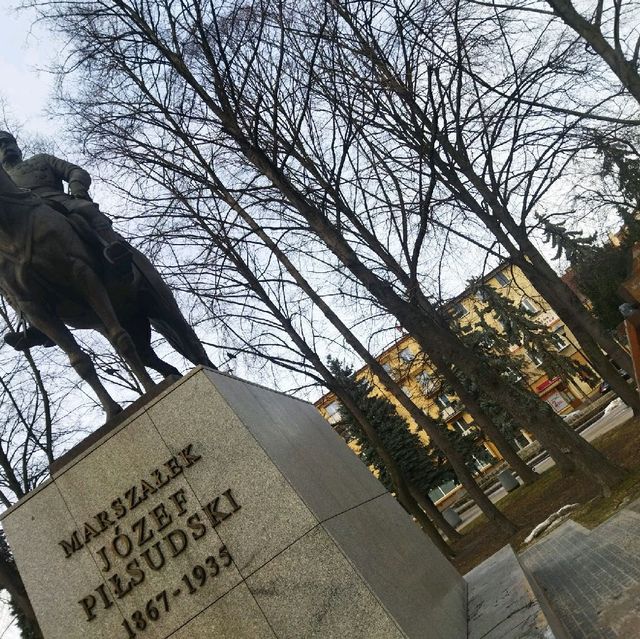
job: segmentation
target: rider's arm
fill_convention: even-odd
[[[69,193],[75,197],[91,200],[88,192],[91,183],[91,179],[90,175],[87,171],[76,165],[61,159],[54,156],[49,156],[49,160],[52,167],[55,172],[62,180],[67,182],[69,186]]]

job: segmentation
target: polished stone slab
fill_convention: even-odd
[[[466,590],[462,578],[327,424],[313,406],[277,392],[213,371],[200,368],[140,404],[119,424],[67,455],[47,483],[4,514],[3,525],[46,639],[100,639],[227,637],[236,639],[329,637],[461,639],[466,636]]]
[[[548,608],[526,574],[511,547],[507,545],[464,576],[469,586],[469,639],[569,639],[569,636],[556,619],[549,616]]]

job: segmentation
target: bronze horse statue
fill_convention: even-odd
[[[98,377],[90,357],[81,349],[68,327],[97,330],[104,335],[128,365],[145,390],[150,391],[156,385],[144,367],[150,367],[165,376],[179,373],[174,367],[160,359],[151,348],[151,326],[163,335],[175,350],[193,363],[215,368],[193,330],[183,316],[172,293],[150,261],[140,252],[131,247],[134,267],[132,280],[126,282],[111,276],[99,254],[83,238],[85,224],[81,218],[68,217],[55,210],[35,194],[18,188],[0,165],[0,291],[13,307],[31,324],[65,352],[78,375],[89,384],[97,396],[109,419],[122,410],[109,394]]]

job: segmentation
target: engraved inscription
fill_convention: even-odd
[[[143,610],[136,610],[126,619],[121,624],[126,632],[126,639],[134,639],[139,633],[144,631],[152,624],[171,610],[169,595],[164,589],[147,602]],[[204,561],[206,568],[200,564],[192,567],[190,575],[184,574],[181,581],[186,585],[188,595],[196,593],[198,589],[203,587],[209,579],[217,577],[220,573],[221,567],[226,568],[232,564],[232,558],[225,545],[219,548],[217,556],[211,555],[207,556]],[[173,598],[179,597],[183,591],[179,587],[172,592]]]
[[[166,588],[150,597],[144,608],[127,613],[122,604],[129,594],[144,584],[149,574],[159,572],[191,547],[199,547],[202,539],[241,509],[236,495],[228,488],[205,503],[190,501],[185,488],[167,488],[172,480],[201,459],[190,443],[176,455],[125,490],[110,503],[110,507],[101,511],[59,543],[66,558],[70,558],[82,548],[90,544],[95,562],[104,577],[93,589],[77,600],[85,621],[91,623],[114,606],[126,613],[122,625],[129,639],[143,632],[170,611],[174,599],[195,593],[232,564],[231,555],[224,544],[212,553],[211,544],[198,563],[191,566],[178,583],[167,584]]]
[[[189,444],[181,450],[179,454],[169,459],[159,468],[154,469],[149,475],[151,479],[142,478],[135,484],[124,491],[123,495],[117,497],[111,501],[109,508],[101,511],[90,521],[84,523],[82,527],[72,532],[68,539],[63,539],[59,543],[67,559],[93,539],[98,537],[107,530],[112,527],[129,512],[139,507],[149,496],[154,494],[183,472],[185,468],[193,466],[202,457],[193,452],[193,445]]]

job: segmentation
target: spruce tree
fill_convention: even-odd
[[[455,478],[455,475],[441,453],[425,442],[418,434],[411,431],[406,421],[399,415],[391,402],[383,397],[372,395],[372,386],[365,380],[355,378],[352,369],[343,365],[336,360],[330,360],[329,366],[334,376],[350,391],[356,402],[378,433],[386,448],[397,462],[406,478],[424,495],[445,482]],[[361,460],[376,471],[381,482],[389,489],[393,489],[390,477],[382,461],[353,417],[345,408],[340,408],[341,423],[349,442],[355,444]],[[442,425],[443,429],[464,455],[469,464],[473,464],[472,455],[478,452],[478,443],[475,437],[463,437]]]
[[[540,217],[547,242],[557,249],[556,258],[564,254],[570,263],[578,289],[589,299],[594,314],[608,330],[613,330],[623,321],[618,308],[623,301],[618,292],[620,284],[629,276],[631,261],[631,247],[640,240],[640,220],[636,217],[640,206],[640,160],[635,149],[636,140],[631,139],[629,143],[618,140],[611,140],[598,133],[591,133],[590,138],[602,159],[601,178],[613,178],[617,189],[615,209],[623,226],[615,244],[609,241],[599,244],[595,240],[595,236],[584,238],[580,232],[567,230],[565,221],[555,222]],[[601,194],[602,198],[609,202],[613,198],[607,194]]]
[[[498,368],[503,375],[511,380],[520,379],[523,390],[528,390],[525,373],[527,362],[522,356],[512,354],[511,350],[515,345],[522,346],[530,356],[540,361],[540,366],[549,378],[558,376],[567,381],[576,376],[588,379],[595,379],[591,369],[578,361],[559,353],[553,334],[546,327],[535,320],[530,313],[494,288],[484,284],[479,289],[486,306],[476,306],[475,310],[480,319],[476,330],[466,336],[466,341],[470,346],[483,352],[492,366]],[[497,329],[487,321],[490,316],[497,322],[501,329]]]
[[[524,309],[492,287],[471,281],[469,287],[483,303],[473,306],[478,319],[472,331],[457,329],[462,341],[485,359],[487,366],[493,368],[510,383],[510,387],[520,392],[523,403],[531,403],[531,409],[535,410],[532,394],[528,386],[526,370],[529,364],[526,358],[512,353],[514,345],[522,346],[530,355],[541,362],[540,366],[549,378],[558,376],[567,381],[576,376],[589,380],[595,379],[592,369],[587,366],[560,353],[548,328],[540,324]],[[458,373],[458,377],[472,395],[476,397],[482,409],[491,417],[492,421],[508,439],[513,440],[521,428],[507,412],[480,392],[476,383]]]

